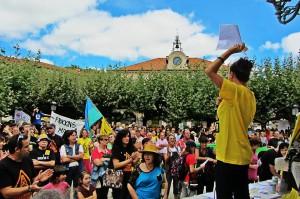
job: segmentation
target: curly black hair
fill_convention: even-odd
[[[245,58],[240,58],[240,59],[233,63],[230,67],[230,71],[234,73],[239,81],[246,83],[249,80],[250,76],[251,70],[253,67],[253,61],[251,61]]]

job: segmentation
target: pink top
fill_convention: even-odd
[[[258,157],[254,152],[251,159],[251,161],[250,165],[257,165],[256,168],[250,168],[249,166],[248,173],[248,179],[251,180],[256,180],[254,181],[258,180],[258,174],[257,176],[258,167],[257,163],[258,161]]]
[[[163,139],[162,141],[162,139],[158,139],[156,143],[156,146],[159,147],[161,146],[159,145],[164,145],[166,146],[162,148],[159,150],[159,154],[160,153],[166,154],[167,152],[167,147],[165,147],[169,144],[168,143],[167,139]]]
[[[59,182],[58,184],[49,183],[42,188],[48,190],[50,189],[53,189],[57,191],[61,194],[64,195],[69,187],[70,187],[68,183],[64,181],[63,182]]]

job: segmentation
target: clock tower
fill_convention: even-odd
[[[173,45],[172,52],[166,57],[167,59],[167,70],[184,70],[188,69],[187,64],[188,66],[188,56],[186,56],[183,52],[181,47],[181,43],[179,39],[179,36],[177,35],[174,42],[173,41]]]

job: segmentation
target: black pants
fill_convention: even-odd
[[[70,186],[71,186],[71,185],[73,181],[73,186],[76,187],[78,186],[78,182],[80,175],[80,170],[79,166],[74,166],[76,167],[71,167],[67,168],[69,169],[67,172],[66,183],[67,181]]]
[[[114,189],[113,187],[112,192],[113,199],[131,199],[129,192],[127,188],[127,184],[131,175],[131,172],[123,172],[123,176],[122,189]]]
[[[234,199],[250,199],[249,193],[248,182],[248,169],[249,165],[238,165],[230,164],[219,161],[217,161],[216,170],[216,188],[217,198],[220,199],[232,199],[234,195]]]
[[[168,184],[168,196],[169,196],[171,184],[173,180],[173,194],[175,195],[179,194],[180,190],[179,192],[179,177],[177,176],[173,176],[169,173],[167,173],[166,176]]]
[[[97,197],[97,199],[107,199],[108,197],[109,188],[108,187],[104,187],[103,184],[103,179],[101,178],[99,179],[101,184],[101,188],[96,189]]]
[[[203,194],[204,188],[205,186],[206,188],[206,193],[208,192],[212,192],[214,187],[214,180],[215,182],[214,178],[215,174],[206,174],[204,173],[198,177],[198,184],[197,191],[197,195]],[[207,176],[209,175],[214,175],[212,176]]]

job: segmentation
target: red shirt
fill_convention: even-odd
[[[192,165],[193,165],[194,168],[194,164],[195,165],[197,161],[196,162],[196,158],[195,154],[188,154],[186,158],[186,164],[188,167],[189,170],[191,164]],[[190,173],[189,171],[185,179],[186,182],[189,182],[190,178],[189,173]]]
[[[92,160],[99,159],[100,159],[105,155],[111,155],[111,150],[107,149],[101,150],[100,152],[100,149],[96,148],[95,148],[92,153]]]

